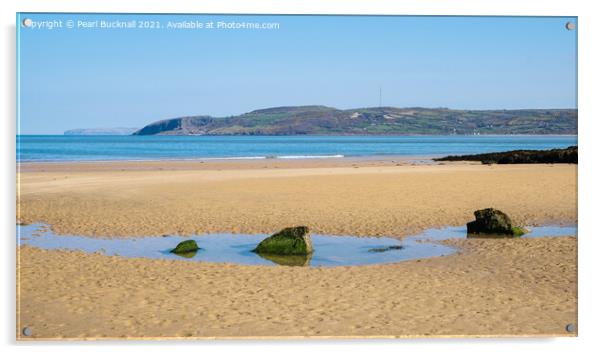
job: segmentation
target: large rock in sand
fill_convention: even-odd
[[[474,235],[479,235],[483,234],[490,235],[495,235],[520,236],[526,232],[522,228],[513,226],[511,220],[508,215],[496,209],[490,208],[479,210],[474,212],[476,220],[472,221],[467,224],[467,232],[469,236]]]
[[[257,245],[258,246],[252,251],[261,254],[284,255],[307,255],[313,253],[313,248],[308,227],[304,226],[286,228],[275,234],[265,239]]]

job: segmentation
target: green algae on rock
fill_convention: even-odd
[[[196,252],[199,248],[195,240],[188,240],[180,242],[173,250],[171,250],[172,253],[181,254],[187,254],[192,252]]]
[[[261,241],[253,251],[254,253],[283,255],[305,255],[313,253],[313,248],[308,227],[304,226],[286,228]]]

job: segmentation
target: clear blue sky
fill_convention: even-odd
[[[35,29],[18,25],[20,128],[22,134],[51,134],[74,128],[115,127],[141,127],[155,120],[188,115],[228,116],[273,106],[320,104],[343,109],[378,106],[381,86],[383,105],[402,107],[414,106],[474,109],[519,108],[576,108],[576,71],[577,31],[566,31],[565,23],[576,18],[453,17],[254,16],[160,15],[93,15],[19,14],[18,21],[29,18],[36,22],[48,20],[63,20],[63,28]],[[164,26],[170,21],[195,20],[202,21],[279,22],[278,30],[225,29],[178,30],[174,29],[67,29],[65,23],[69,20],[158,20]]]

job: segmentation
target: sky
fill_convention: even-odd
[[[19,134],[62,134],[64,130],[77,128],[140,127],[160,119],[194,115],[230,116],[268,107],[296,105],[324,105],[341,109],[380,106],[406,107],[440,107],[471,109],[576,108],[577,30],[568,31],[564,25],[569,21],[576,23],[576,18],[548,17],[446,17],[380,16],[266,16],[99,14],[38,14],[22,13],[17,15],[17,73]],[[216,28],[218,22],[270,24],[274,29]],[[99,28],[101,21],[131,21],[140,28]],[[203,23],[203,28],[169,28],[183,21]],[[213,22],[213,28],[207,28],[207,22]]]

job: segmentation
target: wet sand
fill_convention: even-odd
[[[462,251],[451,256],[385,265],[326,268],[248,266],[145,259],[129,259],[77,252],[39,250],[24,246],[19,249],[19,328],[26,325],[34,330],[33,338],[265,337],[300,336],[420,336],[575,335],[564,330],[567,323],[576,323],[576,239],[572,237],[494,240],[447,240]],[[334,162],[282,161],[138,163],[39,164],[20,167],[18,216],[21,222],[46,222],[58,233],[104,237],[221,232],[270,233],[286,226],[305,224],[317,233],[366,236],[381,235],[400,237],[431,227],[463,224],[472,219],[472,210],[492,206],[507,212],[517,224],[577,223],[576,165],[528,165],[488,166],[473,164],[414,165],[410,162],[341,161]]]

